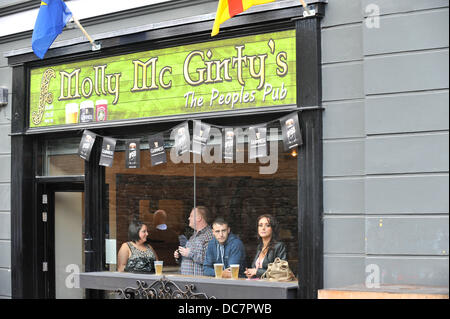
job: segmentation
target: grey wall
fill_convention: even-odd
[[[10,138],[8,135],[10,132],[10,105],[6,106],[0,106],[0,298],[11,296],[10,281],[10,270],[11,258],[10,249],[11,245],[10,236],[10,174],[11,149]],[[10,93],[11,91],[11,73],[9,68],[8,68],[2,63],[0,66],[0,87],[7,87]],[[9,93],[9,101],[11,97]]]
[[[448,257],[449,243],[449,174],[449,127],[448,30],[449,18],[448,0],[422,0],[329,0],[322,26],[322,53],[324,124],[324,284],[326,288],[363,284],[375,266],[379,270],[381,284],[411,284],[448,287],[449,261]],[[380,8],[379,28],[371,28],[373,20],[369,15],[370,4]]]
[[[0,38],[0,87],[4,87],[8,89],[8,100],[9,102],[7,106],[0,106],[0,299],[11,298],[11,245],[10,212],[10,191],[11,169],[11,139],[9,135],[11,128],[10,122],[11,115],[12,77],[12,69],[7,66],[7,61],[3,56],[3,52],[11,48],[10,44],[2,42]],[[5,6],[26,1],[0,1],[0,14]]]
[[[0,299],[6,298],[10,298],[11,294],[11,242],[10,219],[10,175],[11,149],[11,140],[9,136],[10,130],[11,103],[6,106],[0,106]],[[3,58],[4,44],[0,43],[0,87],[7,87],[9,93],[8,100],[11,100],[11,83],[12,74],[11,70],[7,65],[7,60]],[[0,7],[6,5],[4,1],[0,1]]]

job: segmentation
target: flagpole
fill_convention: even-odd
[[[307,7],[307,6],[304,0],[300,0],[300,1],[302,5],[306,11],[308,16],[311,16],[311,13]]]
[[[94,41],[77,19],[72,15],[72,18],[75,23],[80,29],[86,37],[90,42],[92,46],[92,50],[94,51],[99,50],[101,49],[101,45],[99,43],[95,43]]]

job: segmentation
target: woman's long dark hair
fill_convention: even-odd
[[[128,239],[133,242],[135,243],[140,240],[139,233],[141,229],[144,224],[143,222],[136,220],[130,223],[128,230]]]
[[[275,217],[269,214],[262,214],[264,215],[260,215],[257,219],[257,223],[256,224],[258,229],[258,227],[259,221],[263,218],[267,218],[272,229],[272,234],[271,239],[268,246],[268,249],[274,249],[275,244],[278,242],[278,223]],[[263,242],[257,231],[257,236],[261,249],[263,249]]]

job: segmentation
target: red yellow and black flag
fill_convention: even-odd
[[[218,6],[214,24],[212,31],[211,36],[215,36],[219,33],[220,25],[227,20],[240,13],[246,10],[255,5],[263,4],[275,1],[273,0],[219,0],[219,4]]]
[[[227,20],[240,13],[245,11],[251,7],[255,5],[263,4],[275,1],[276,0],[219,0],[219,4],[217,10],[215,20],[212,31],[211,36],[215,36],[219,33],[220,25]],[[306,3],[304,0],[300,0],[300,2],[304,8],[309,15],[309,11]]]

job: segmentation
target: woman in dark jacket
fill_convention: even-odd
[[[258,246],[256,255],[252,263],[252,268],[246,269],[245,274],[248,278],[254,277],[255,276],[259,278],[266,272],[269,263],[272,263],[278,257],[283,260],[287,260],[287,253],[285,244],[279,241],[278,240],[278,225],[275,218],[270,215],[266,214],[258,217],[257,221],[259,245]]]

